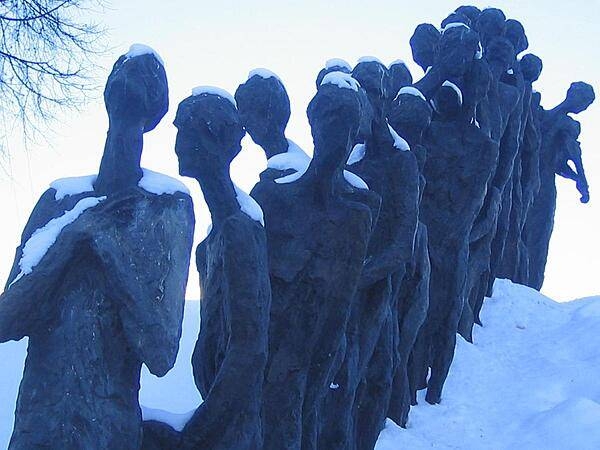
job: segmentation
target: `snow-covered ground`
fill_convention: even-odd
[[[533,290],[502,280],[496,283],[494,297],[486,302],[483,312],[484,328],[477,327],[474,336],[474,346],[458,339],[456,355],[444,392],[442,404],[434,406],[426,404],[421,394],[419,406],[412,409],[408,429],[401,429],[389,421],[377,444],[376,450],[419,449],[561,449],[593,450],[600,449],[600,296],[564,303],[557,303]],[[189,301],[186,306],[183,337],[179,356],[175,368],[162,379],[155,378],[143,369],[140,397],[145,417],[164,418],[179,426],[201,400],[194,386],[189,363],[199,326],[199,302]],[[0,448],[5,448],[10,436],[14,406],[26,350],[26,340],[0,345]]]

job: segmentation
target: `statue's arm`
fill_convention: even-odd
[[[119,314],[128,343],[139,358],[154,375],[162,376],[174,365],[178,350],[193,237],[194,221],[192,201],[188,195],[177,194],[153,200],[153,204],[138,202],[132,209],[123,201],[123,212],[117,211],[109,216],[105,227],[100,228],[92,240],[92,245],[102,263],[108,280],[111,297],[120,305]],[[125,222],[120,223],[111,217],[129,217]]]

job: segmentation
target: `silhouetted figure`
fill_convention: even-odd
[[[543,284],[545,267],[548,253],[549,243],[553,228],[556,203],[556,197],[555,174],[575,180],[580,194],[582,203],[589,201],[589,193],[581,159],[581,151],[577,139],[579,132],[579,124],[568,116],[568,113],[577,114],[585,110],[595,99],[594,91],[590,85],[582,82],[576,82],[571,85],[567,93],[566,99],[558,106],[548,111],[542,111],[542,127],[541,134],[542,138],[540,158],[540,175],[541,183],[539,192],[530,209],[526,220],[524,233],[529,259],[529,276],[528,285],[539,290]],[[576,171],[566,167],[569,160],[573,162]]]
[[[269,333],[269,361],[267,367],[263,402],[265,449],[298,448],[316,448],[317,413],[323,398],[333,380],[334,359],[340,346],[350,312],[350,308],[365,258],[373,220],[370,208],[359,201],[352,200],[354,189],[344,178],[343,169],[353,144],[359,126],[361,110],[357,82],[341,72],[327,76],[307,110],[315,147],[313,158],[307,171],[297,180],[287,183],[262,180],[253,188],[253,194],[263,208],[265,215],[273,303]]]
[[[236,108],[230,100],[212,89],[199,90],[180,103],[174,123],[178,130],[175,148],[179,159],[180,173],[198,180],[211,214],[212,228],[206,239],[200,244],[197,254],[198,270],[202,271],[201,328],[192,361],[196,377],[206,370],[213,379],[207,392],[201,392],[204,400],[183,430],[183,448],[240,449],[262,449],[263,434],[261,416],[263,375],[267,359],[269,313],[271,297],[267,263],[266,238],[260,207],[247,195],[234,186],[229,175],[230,163],[239,152],[244,131]]]
[[[429,403],[440,403],[443,385],[453,357],[458,323],[462,311],[464,286],[467,270],[469,234],[483,202],[487,184],[492,174],[494,160],[498,154],[493,141],[474,124],[465,124],[460,120],[461,114],[460,96],[455,87],[443,85],[434,100],[436,115],[425,135],[425,143],[428,153],[425,169],[426,184],[422,205],[423,211],[422,220],[427,225],[431,266],[430,301],[429,311],[425,324],[425,347],[430,349],[430,360],[418,361],[418,365],[431,366],[431,371],[426,398]]]
[[[138,398],[140,370],[143,362],[154,375],[162,376],[173,366],[178,349],[194,223],[192,202],[184,186],[175,180],[139,167],[144,133],[153,129],[165,114],[168,104],[168,87],[163,65],[150,49],[137,45],[116,62],[106,84],[104,98],[109,118],[109,127],[99,174],[94,176],[57,180],[40,198],[25,228],[5,292],[0,299],[0,342],[29,336],[28,353],[16,408],[14,429],[9,449],[140,449],[142,436],[142,422]]]

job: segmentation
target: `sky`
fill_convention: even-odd
[[[324,1],[223,0],[216,2],[171,0],[129,0],[109,3],[105,11],[94,18],[108,29],[106,40],[111,50],[98,60],[99,89],[96,98],[80,110],[61,115],[50,127],[43,140],[24,147],[17,132],[7,134],[2,144],[7,151],[0,163],[0,210],[5,213],[0,229],[0,276],[7,277],[22,230],[35,203],[51,182],[58,178],[97,173],[108,125],[101,94],[101,90],[113,64],[134,43],[144,43],[154,48],[164,59],[170,90],[170,110],[156,129],[146,135],[142,163],[144,167],[177,177],[177,161],[174,148],[176,130],[172,123],[178,103],[190,94],[193,86],[214,85],[233,92],[253,68],[264,67],[275,72],[283,80],[291,100],[292,114],[286,135],[311,154],[312,144],[305,108],[315,92],[315,77],[328,58],[340,57],[354,64],[360,56],[372,55],[387,63],[403,58],[417,80],[423,72],[412,62],[409,39],[418,23],[428,22],[438,25],[459,3],[436,0],[426,2],[330,0]],[[530,44],[528,51],[542,57],[544,69],[534,88],[542,93],[542,105],[549,108],[561,102],[571,82],[581,80],[591,83],[600,94],[600,34],[596,31],[600,18],[600,0],[562,2],[509,0],[494,2],[471,2],[480,8],[491,6],[502,8],[507,17],[523,22]],[[575,118],[583,125],[580,139],[586,172],[590,186],[591,203],[580,205],[574,183],[559,180],[557,210],[543,293],[560,301],[600,294],[600,188],[600,150],[600,105],[600,101]],[[246,135],[243,141],[243,149],[232,165],[231,174],[234,182],[249,192],[266,164],[264,155]],[[196,211],[196,245],[205,235],[211,219],[195,180],[181,179],[191,189]],[[199,298],[197,272],[192,261],[187,298]]]

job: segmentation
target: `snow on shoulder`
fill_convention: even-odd
[[[397,97],[403,94],[406,94],[415,96],[419,97],[423,100],[426,101],[426,97],[422,94],[420,90],[412,86],[403,86],[398,92],[398,93]]]
[[[89,192],[93,191],[93,184],[96,180],[97,176],[96,174],[93,175],[82,176],[76,177],[70,177],[58,179],[50,183],[50,188],[56,189],[55,200],[59,201],[68,196],[80,194],[85,192]]]
[[[348,165],[352,165],[360,161],[364,158],[366,148],[364,143],[357,143],[353,148],[349,156],[346,164]]]
[[[458,96],[459,102],[462,106],[463,101],[463,97],[461,89],[455,84],[447,80],[445,80],[442,84],[442,86],[450,87],[451,88],[456,92]]]
[[[326,61],[325,66],[326,69],[330,69],[336,67],[341,67],[347,69],[348,71],[352,71],[352,68],[348,62],[342,59],[338,58],[333,58]]]
[[[345,170],[344,169],[343,173],[345,180],[354,187],[358,188],[359,189],[368,190],[369,188],[366,182],[360,177],[352,172]]]
[[[22,256],[19,263],[20,272],[11,283],[9,287],[24,276],[31,273],[33,269],[41,260],[50,248],[55,242],[64,227],[72,223],[86,210],[95,206],[107,198],[103,196],[101,197],[87,197],[78,201],[74,207],[70,210],[65,211],[62,215],[51,220],[47,224],[33,232],[23,247]]]
[[[307,170],[311,160],[309,156],[296,144],[292,141],[288,139],[288,148],[287,152],[278,154],[273,156],[267,160],[267,167],[273,169],[285,171],[291,169],[303,173]]]
[[[157,195],[168,194],[173,194],[176,192],[180,192],[189,195],[189,190],[183,183],[176,179],[166,175],[143,168],[142,167],[143,176],[138,183],[138,186],[146,191]]]
[[[248,75],[248,80],[254,76],[258,76],[264,79],[273,78],[281,82],[281,79],[273,72],[268,69],[264,68],[256,68],[252,70],[251,70]]]
[[[136,43],[131,45],[128,51],[125,55],[128,59],[132,58],[146,54],[152,54],[160,63],[164,68],[164,62],[160,55],[151,47],[144,44]]]
[[[258,203],[248,194],[234,184],[234,188],[236,193],[236,198],[241,210],[252,219],[260,223],[264,226],[264,215],[262,209]]]
[[[399,135],[389,123],[388,124],[388,128],[392,137],[393,137],[394,143],[394,147],[399,150],[402,151],[409,151],[410,147],[407,141]]]
[[[321,87],[327,84],[331,84],[341,88],[355,90],[353,91],[358,92],[360,85],[352,76],[343,72],[337,71],[328,73],[321,82]]]
[[[227,100],[231,103],[237,108],[237,104],[233,96],[228,92],[224,89],[212,86],[198,86],[192,89],[192,96],[213,95],[218,96]]]

